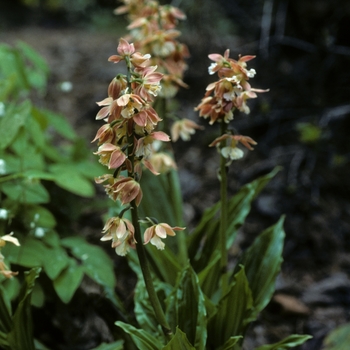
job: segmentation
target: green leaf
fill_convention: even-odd
[[[97,347],[91,350],[123,350],[124,348],[123,343],[124,345],[124,341],[122,340],[117,341],[112,343],[103,343]]]
[[[55,247],[53,248],[46,245],[43,241],[33,237],[22,237],[20,240],[21,246],[7,245],[4,248],[8,260],[13,263],[26,267],[44,267],[46,274],[52,279],[56,278],[59,274],[68,264],[68,257],[65,251],[60,247]]]
[[[155,247],[149,243],[146,247],[150,264],[152,265],[152,269],[157,276],[160,280],[168,283],[171,285],[175,285],[178,274],[181,270],[181,266],[176,256],[170,249],[167,244],[162,252]],[[168,237],[167,242],[172,239],[172,237]]]
[[[13,319],[13,328],[9,334],[8,332],[8,341],[11,347],[11,349],[16,350],[26,349],[27,350],[35,350],[34,344],[33,331],[33,326],[31,316],[31,294],[34,286],[35,280],[39,276],[41,269],[39,268],[35,268],[27,272],[25,278],[25,282],[21,290],[19,299],[20,301],[14,314]]]
[[[39,150],[41,150],[45,147],[46,143],[46,141],[44,131],[41,127],[39,123],[36,119],[32,117],[27,120],[26,127],[26,131],[30,136],[33,143]]]
[[[201,220],[188,238],[188,247],[189,257],[192,262],[196,257],[197,251],[200,246],[201,241],[205,235],[205,234],[209,234],[217,229],[217,225],[215,216],[216,216],[220,207],[220,203],[216,203],[216,204],[209,208],[205,210],[201,219]]]
[[[350,323],[347,323],[336,328],[328,334],[324,340],[323,345],[324,343],[324,350],[348,350],[350,342]]]
[[[177,327],[176,332],[174,336],[171,340],[166,346],[161,349],[164,350],[196,350],[196,348],[192,346],[190,342],[188,340],[185,333],[183,332]]]
[[[7,244],[3,249],[5,255],[10,262],[21,266],[28,267],[41,267],[43,263],[42,260],[46,253],[47,248],[45,246],[40,240],[30,237],[19,237],[20,245],[19,247],[14,245]]]
[[[78,265],[76,261],[70,258],[69,262],[69,266],[63,270],[57,278],[53,281],[53,285],[58,296],[59,296],[63,303],[69,303],[75,292],[78,288],[82,281],[84,274],[84,268]]]
[[[21,105],[15,107],[11,105],[6,112],[6,114],[0,118],[0,149],[3,149],[10,145],[16,136],[19,130],[25,123],[27,119],[30,114],[31,108],[31,104],[29,100],[25,100]]]
[[[221,274],[220,272],[221,268],[220,263],[220,251],[216,250],[212,256],[206,267],[198,274],[199,282],[202,290],[204,294],[211,298],[216,291],[217,291]]]
[[[283,246],[285,234],[283,228],[284,217],[283,217],[274,225],[267,229],[256,238],[253,243],[245,252],[239,260],[238,264],[244,265],[250,288],[252,292],[254,303],[254,312],[251,316],[253,321],[257,315],[268,304],[274,292],[275,286],[275,280],[279,272],[283,260],[282,257]]]
[[[37,180],[24,179],[21,181],[19,180],[15,181],[7,182],[1,185],[1,190],[10,198],[21,203],[34,204],[48,203],[50,198],[48,192],[44,186]]]
[[[56,247],[52,248],[50,247],[46,247],[45,254],[46,254],[43,258],[43,266],[46,273],[50,279],[54,280],[61,272],[64,269],[68,266],[69,262],[69,258],[65,250],[61,247]]]
[[[80,174],[75,167],[74,164],[55,164],[50,167],[50,171],[55,175],[54,180],[57,185],[66,190],[80,196],[87,197],[92,197],[95,192],[92,182],[85,177]]]
[[[23,42],[18,42],[17,46],[19,49],[22,56],[27,60],[27,64],[24,66],[27,78],[31,86],[37,89],[41,92],[45,91],[48,73],[48,66],[43,58],[32,48],[28,45]]]
[[[264,345],[257,348],[254,350],[284,350],[296,347],[297,346],[301,345],[304,343],[308,340],[312,338],[312,336],[308,335],[291,335],[277,343],[272,344],[268,345]],[[344,350],[349,348],[347,346]]]
[[[172,294],[168,299],[168,312],[170,321],[170,325],[173,329],[177,326],[184,331],[188,339],[198,350],[205,349],[205,345],[207,336],[207,316],[204,296],[199,286],[198,278],[192,268],[189,265],[183,269],[179,280]]]
[[[7,279],[2,282],[2,286],[5,290],[6,295],[9,302],[9,310],[11,314],[11,301],[15,301],[13,300],[18,296],[20,289],[21,286],[19,281],[18,278],[9,278],[11,279]]]
[[[12,323],[11,314],[12,313],[10,300],[9,299],[6,294],[6,291],[0,283],[0,331],[6,333],[10,331],[12,327]]]
[[[113,262],[111,258],[106,254],[102,248],[88,243],[81,237],[67,237],[69,238],[64,238],[61,242],[62,245],[70,249],[74,257],[81,261],[85,273],[98,284],[111,288],[114,288],[116,284],[116,281],[113,268]]]
[[[49,210],[44,207],[37,205],[30,205],[25,207],[25,210],[23,210],[23,221],[25,225],[29,228],[33,228],[33,225],[38,227],[51,228],[55,227],[56,223],[55,217],[54,216]]]
[[[241,266],[239,272],[235,274],[234,279],[227,294],[222,297],[219,303],[217,312],[211,320],[210,320],[208,328],[208,343],[215,348],[226,343],[230,337],[242,335],[247,322],[247,318],[250,314],[253,304],[252,295],[245,272],[244,267]]]
[[[211,260],[211,256],[215,250],[215,248],[218,244],[217,233],[219,229],[220,221],[218,214],[220,209],[220,201],[213,206],[205,211],[200,222],[188,238],[188,246],[189,256],[196,271],[200,271],[207,266],[207,262]],[[238,193],[229,200],[228,207],[229,226],[227,232],[227,249],[231,246],[236,236],[238,228],[241,227],[250,211],[251,203],[271,179],[279,170],[279,168],[275,168],[272,172],[257,179],[241,188]],[[204,237],[206,237],[204,245],[200,243]],[[200,250],[197,249],[201,246]]]
[[[135,316],[140,327],[142,329],[151,334],[160,336],[160,330],[158,327],[159,325],[155,317],[154,310],[150,302],[147,290],[146,289],[145,284],[143,279],[139,279],[135,289],[135,293],[134,300],[135,306],[134,308]]]
[[[31,303],[34,306],[39,308],[43,306],[45,302],[45,295],[43,290],[40,284],[38,283],[37,282],[34,286],[32,294]]]
[[[64,116],[55,113],[49,110],[41,109],[36,111],[38,112],[36,113],[40,113],[44,115],[46,120],[48,124],[56,130],[58,134],[69,140],[73,141],[76,139],[77,135],[71,125]]]
[[[235,347],[240,340],[243,339],[243,336],[233,336],[235,337],[230,337],[225,343],[222,348],[218,349],[221,350],[235,350],[236,347]]]
[[[123,331],[131,336],[132,340],[137,348],[137,349],[148,350],[158,350],[162,348],[163,348],[163,344],[156,338],[144,331],[145,330],[135,328],[135,327],[129,324],[124,323],[118,320],[115,324],[119,327],[123,329]]]

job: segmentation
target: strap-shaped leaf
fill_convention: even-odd
[[[219,202],[205,212],[200,223],[189,238],[189,255],[196,272],[205,268],[213,253],[218,245],[217,231],[219,231],[220,221],[218,215],[220,208],[220,202]],[[279,168],[275,168],[272,172],[257,179],[241,188],[238,193],[229,200],[228,207],[228,217],[229,225],[227,231],[227,249],[233,244],[238,228],[242,226],[251,208],[251,203],[271,179],[279,170]],[[200,251],[198,251],[198,247],[201,247],[200,241],[203,237],[207,237]]]
[[[185,333],[183,332],[178,328],[176,328],[176,332],[174,336],[170,342],[164,347],[163,346],[162,350],[197,350],[191,344],[188,340]]]
[[[35,350],[34,344],[33,333],[33,327],[31,315],[31,294],[34,286],[35,280],[40,275],[41,268],[32,268],[29,272],[25,273],[25,282],[22,287],[20,292],[19,299],[20,300],[13,317],[13,326],[12,330],[8,334],[8,340],[12,350],[18,350],[23,349],[30,350]]]
[[[202,290],[205,295],[211,298],[218,288],[219,282],[221,276],[220,255],[220,251],[216,250],[212,256],[206,267],[198,274],[199,282]]]
[[[11,305],[6,295],[4,288],[0,284],[0,332],[7,333],[11,330],[12,326],[11,311]]]
[[[122,328],[125,333],[129,334],[131,338],[137,349],[148,350],[157,350],[162,349],[163,345],[159,340],[148,333],[141,329],[138,329],[131,325],[120,321],[118,321],[115,323],[118,327]]]
[[[172,330],[177,326],[185,333],[190,343],[194,345],[197,350],[205,349],[205,345],[207,336],[207,314],[205,306],[205,298],[200,288],[198,278],[191,266],[189,265],[183,269],[179,280],[168,300],[168,306],[167,313]]]
[[[232,336],[234,337],[230,337],[225,343],[222,348],[218,349],[221,350],[238,350],[242,347],[237,347],[238,345],[237,343],[244,337],[242,336]]]
[[[210,319],[208,330],[208,341],[210,347],[217,348],[225,344],[230,338],[230,337],[242,335],[252,308],[253,304],[252,294],[246,276],[245,271],[243,266],[241,266],[239,272],[235,274],[234,279],[227,294],[222,297],[219,303],[217,312],[211,320]]]
[[[145,330],[145,331],[154,335],[160,335],[161,329],[160,331],[159,325],[155,317],[154,310],[150,302],[143,278],[138,280],[135,290],[135,294],[134,301],[135,305],[134,310],[136,318],[141,329]],[[159,292],[159,283],[155,283],[157,282],[153,280],[156,291]]]
[[[254,311],[251,316],[251,320],[254,320],[260,311],[264,309],[269,302],[275,289],[275,280],[279,272],[283,260],[282,257],[283,246],[285,234],[283,228],[284,217],[281,217],[277,223],[264,231],[255,239],[253,243],[245,252],[238,263],[244,266],[251,291],[253,296],[254,304]]]
[[[291,335],[277,343],[266,345],[261,346],[255,349],[256,350],[284,350],[296,347],[297,346],[301,345],[307,341],[308,340],[312,338],[312,336],[308,335]],[[344,349],[344,350],[348,348],[349,343],[347,343],[345,348]],[[333,349],[336,350],[336,348]],[[341,350],[341,348],[338,349]]]

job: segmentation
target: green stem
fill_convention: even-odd
[[[132,208],[131,212],[132,216],[132,220],[135,230],[135,238],[137,242],[136,247],[137,252],[146,288],[158,323],[160,324],[165,335],[170,339],[172,338],[172,332],[169,325],[166,320],[165,315],[162,308],[158,297],[154,288],[153,281],[148,262],[144,245],[142,244],[142,240],[140,227],[138,218],[137,208],[133,200],[132,204]]]
[[[177,170],[172,170],[167,174],[167,178],[170,188],[170,193],[172,193],[172,198],[174,202],[174,214],[176,219],[177,225],[184,226],[183,216],[182,209],[183,207],[181,191],[178,174]],[[179,231],[176,236],[177,243],[178,247],[178,256],[180,261],[181,261],[184,267],[188,260],[188,254],[186,238],[186,231]]]
[[[228,289],[228,280],[227,269],[228,257],[226,245],[227,237],[227,223],[228,219],[227,202],[227,167],[226,165],[227,159],[220,154],[220,194],[221,200],[220,223],[220,228],[219,232],[221,257],[220,261],[221,275],[222,290],[222,294],[225,294]],[[221,135],[226,134],[227,125],[223,120],[221,123]],[[221,141],[220,148],[221,149],[226,146],[225,140]]]

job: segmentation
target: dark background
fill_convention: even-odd
[[[185,78],[191,89],[181,91],[178,96],[178,115],[199,121],[193,109],[204,95],[206,85],[215,79],[206,72],[210,62],[206,55],[215,52],[222,54],[229,47],[232,58],[247,54],[258,55],[248,66],[256,69],[258,75],[250,81],[253,87],[271,89],[250,102],[251,115],[235,115],[235,127],[242,134],[252,136],[258,143],[257,147],[242,160],[234,163],[230,170],[229,189],[232,195],[239,187],[279,165],[283,168],[259,198],[239,235],[238,251],[247,247],[260,231],[278,220],[280,215],[286,214],[286,239],[283,268],[277,284],[277,296],[252,328],[247,343],[247,350],[265,342],[276,341],[292,333],[306,333],[315,336],[302,349],[321,349],[323,337],[338,325],[349,322],[350,313],[350,145],[348,133],[350,129],[350,2],[345,0],[281,0],[251,1],[235,0],[207,1],[172,1],[185,12],[189,18],[178,27],[183,33],[179,40],[188,44],[191,53]],[[93,119],[98,109],[95,103],[105,97],[109,81],[115,74],[115,67],[106,60],[115,52],[119,37],[125,34],[126,19],[112,15],[112,10],[119,4],[111,0],[91,0],[69,1],[61,0],[39,1],[1,0],[0,5],[0,41],[12,44],[21,39],[39,51],[48,61],[51,73],[48,91],[37,103],[66,115],[78,131],[90,142],[99,126]],[[206,147],[216,136],[216,129],[207,125],[205,131],[196,134],[189,143],[178,142],[174,147],[180,171],[187,219],[190,226],[196,223],[204,209],[218,199],[216,172],[217,156],[214,150],[210,150]],[[93,342],[81,336],[72,349],[88,349]],[[72,90],[66,93],[60,87],[62,82],[71,82]],[[100,236],[99,224],[89,228],[91,235]],[[62,335],[66,343],[62,348],[69,349],[69,331]],[[79,315],[81,305],[77,302],[75,312]]]

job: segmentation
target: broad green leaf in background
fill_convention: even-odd
[[[34,344],[33,331],[33,325],[31,317],[31,294],[34,286],[35,280],[40,275],[41,268],[34,268],[27,272],[26,271],[25,282],[23,285],[19,296],[19,300],[20,300],[13,317],[13,326],[12,330],[8,334],[8,341],[12,349],[16,350],[18,349],[35,350]]]
[[[347,323],[336,328],[329,333],[324,340],[323,345],[324,343],[324,350],[348,350],[350,342],[350,323]]]
[[[60,115],[49,110],[43,109],[39,109],[41,110],[36,109],[35,112],[36,113],[49,125],[54,128],[54,129],[58,134],[67,139],[73,141],[76,139],[77,135],[73,128],[67,120],[67,119]]]
[[[188,265],[183,270],[177,284],[174,289],[167,302],[168,306],[167,313],[170,324],[173,330],[178,326],[186,335],[190,343],[194,345],[197,350],[204,350],[207,336],[207,315],[205,307],[205,301],[204,296],[199,286],[198,278],[190,265]]]
[[[125,333],[129,334],[131,338],[137,349],[148,350],[157,350],[162,349],[163,345],[159,340],[150,334],[141,329],[138,329],[131,325],[120,321],[118,321],[115,323],[118,327],[122,328]]]
[[[50,195],[46,189],[37,179],[26,179],[6,182],[0,185],[0,189],[11,199],[20,203],[35,204],[39,204],[48,203],[50,199]]]
[[[7,245],[4,247],[4,251],[8,260],[12,263],[27,267],[44,267],[46,274],[52,279],[56,278],[59,274],[69,263],[68,256],[62,247],[51,247],[47,245],[40,239],[34,237],[28,236],[20,238],[21,246]]]
[[[29,62],[25,67],[25,71],[29,84],[34,88],[38,90],[42,93],[45,91],[49,69],[47,64],[45,60],[32,48],[24,42],[17,42],[17,47],[20,51],[26,61]]]
[[[19,130],[25,123],[30,114],[31,108],[31,101],[27,100],[16,106],[12,105],[8,106],[5,114],[0,119],[0,149],[3,149],[10,145],[16,136]]]
[[[284,350],[296,347],[297,346],[301,345],[307,341],[308,340],[312,338],[312,336],[308,335],[291,335],[277,343],[273,344],[264,345],[257,348],[254,350]],[[348,348],[344,348],[344,350],[346,349]]]
[[[18,237],[21,245],[19,247],[12,245],[7,244],[3,249],[4,254],[8,260],[12,263],[22,266],[27,267],[41,267],[43,264],[43,259],[47,254],[47,249],[43,243],[39,240],[35,238],[31,237]],[[49,256],[51,258],[53,257]]]
[[[19,281],[18,278],[11,278],[3,281],[1,283],[2,288],[4,288],[4,291],[6,295],[9,305],[9,310],[11,314],[11,311],[10,302],[14,300],[18,295],[21,286]]]
[[[53,280],[57,278],[61,272],[62,271],[68,266],[69,262],[69,258],[65,250],[61,246],[52,248],[47,246],[47,248],[45,251],[45,255],[43,258],[43,266],[46,273],[51,280]]]
[[[45,148],[47,141],[47,135],[45,135],[45,130],[35,118],[32,114],[31,116],[32,117],[28,119],[26,125],[26,130],[29,135],[32,142],[37,148],[41,153],[44,148]]]
[[[96,246],[89,243],[81,237],[75,236],[73,237],[69,237],[62,239],[62,245],[69,249],[74,257],[81,261],[84,271],[89,277],[102,286],[105,286],[110,288],[114,288],[116,284],[116,280],[113,268],[113,262],[101,247]]]
[[[182,332],[177,326],[176,331],[176,332],[174,336],[170,342],[164,347],[163,346],[162,350],[197,350],[196,348],[191,345],[187,338],[186,333]]]
[[[32,305],[36,307],[40,308],[44,305],[45,301],[45,296],[44,291],[39,283],[36,283],[34,286],[32,293],[31,302]]]
[[[226,343],[231,336],[240,336],[243,332],[248,320],[253,304],[252,294],[246,276],[245,271],[243,266],[241,266],[239,271],[235,274],[234,279],[227,294],[223,296],[219,303],[218,311],[210,321],[208,327],[208,342],[212,347],[216,348]]]
[[[54,175],[54,181],[57,185],[66,190],[80,196],[87,197],[92,197],[95,193],[95,191],[92,182],[78,172],[74,164],[55,164],[50,166],[50,170]]]
[[[264,309],[271,299],[275,289],[275,280],[279,272],[283,260],[282,257],[283,246],[285,234],[283,228],[284,217],[280,217],[282,218],[274,225],[263,232],[255,239],[253,243],[243,254],[238,263],[244,266],[246,274],[253,297],[254,303],[254,313],[251,314],[252,320],[255,319],[259,312]]]
[[[53,284],[56,292],[60,298],[64,303],[69,303],[75,292],[81,283],[84,275],[84,268],[77,264],[76,260],[69,258],[69,265],[60,273],[58,277],[54,279]]]
[[[23,217],[23,221],[24,223],[28,228],[32,228],[34,226],[48,228],[52,228],[56,226],[56,220],[54,216],[49,210],[42,206],[36,205],[27,205],[23,211],[22,213]]]

